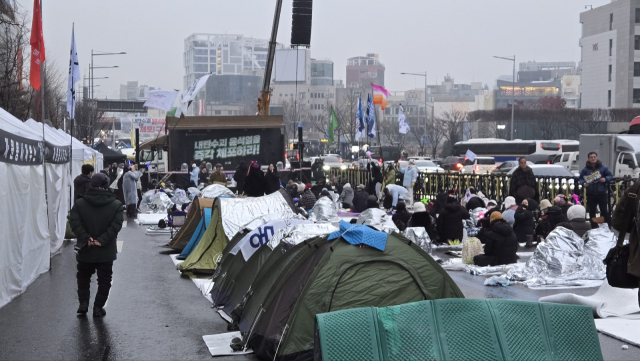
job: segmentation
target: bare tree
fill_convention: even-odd
[[[19,118],[26,119],[29,117],[29,108],[27,92],[23,85],[23,81],[28,73],[24,69],[23,49],[26,49],[29,45],[29,30],[27,17],[27,13],[14,13],[10,6],[6,3],[2,2],[3,13],[0,17],[0,107]]]
[[[435,119],[427,123],[427,127],[426,138],[428,142],[428,147],[430,151],[433,158],[437,157],[438,149],[445,135],[441,122],[435,121]]]
[[[104,111],[98,110],[96,100],[84,99],[80,102],[76,103],[75,118],[74,135],[77,139],[86,140],[88,139],[92,141],[97,137],[101,130],[101,121],[104,116]]]
[[[357,103],[360,95],[352,89],[344,94],[342,99],[337,99],[337,105],[336,114],[339,120],[341,133],[348,142],[354,142],[357,125],[356,115],[357,109]]]
[[[289,99],[285,99],[282,101],[283,111],[283,115],[285,127],[285,134],[287,134],[288,139],[295,139],[297,131],[298,124],[304,124],[308,123],[309,114],[306,105],[302,104],[302,102],[296,102],[293,94]]]
[[[456,142],[460,141],[463,134],[463,124],[467,119],[467,112],[456,110],[450,111],[445,112],[440,116],[435,118],[435,122],[439,123],[438,126],[442,127],[444,137],[452,147]]]

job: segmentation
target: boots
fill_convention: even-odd
[[[86,315],[88,311],[89,305],[90,294],[90,290],[78,290],[79,307],[77,311],[78,317],[82,317]]]
[[[94,303],[93,312],[93,317],[96,318],[103,317],[106,315],[106,311],[104,308],[96,306]]]

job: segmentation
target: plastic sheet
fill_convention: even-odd
[[[292,247],[302,242],[313,238],[327,235],[338,230],[338,228],[329,223],[317,223],[315,224],[300,224],[288,229],[281,229],[275,234],[267,244],[272,249],[283,243],[283,252],[285,252]]]
[[[168,210],[172,208],[174,204],[166,193],[155,190],[150,190],[145,192],[143,196],[141,201],[140,208],[143,213],[149,213],[166,214]]]
[[[406,237],[413,242],[419,246],[423,250],[429,254],[432,254],[431,245],[432,243],[429,236],[424,227],[408,227],[404,232],[405,237]]]
[[[210,199],[214,199],[223,196],[233,197],[234,196],[233,192],[226,187],[222,185],[214,184],[215,185],[210,185],[203,189],[201,193],[202,197]]]
[[[190,201],[192,201],[197,197],[201,196],[201,191],[194,187],[189,187],[187,191],[187,195]]]
[[[177,189],[173,192],[173,196],[171,199],[172,202],[176,204],[181,204],[188,203],[190,202],[185,191],[181,189]]]
[[[357,225],[367,225],[372,227],[376,229],[390,234],[394,232],[399,232],[398,228],[394,224],[391,216],[387,215],[387,213],[380,209],[372,208],[368,209],[361,213],[357,220]]]
[[[484,281],[484,285],[487,286],[508,286],[512,283],[511,282],[505,275],[500,275],[502,276],[493,276],[488,278]]]
[[[320,197],[311,210],[309,219],[315,222],[338,222],[341,220],[338,216],[338,210],[335,203],[330,199],[326,197]]]
[[[472,265],[467,266],[467,272],[473,275],[499,275],[508,272],[515,264],[509,265],[491,266],[483,267]]]

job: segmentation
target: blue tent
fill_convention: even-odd
[[[210,223],[212,215],[212,208],[204,208],[204,215],[199,223],[190,240],[181,253],[177,258],[179,260],[185,260],[193,250],[198,244],[204,234]]]

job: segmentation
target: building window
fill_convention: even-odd
[[[635,35],[634,48],[636,50],[640,50],[640,37],[639,35]]]
[[[610,30],[613,30],[613,13],[611,13],[610,16]]]
[[[607,101],[608,107],[611,107],[611,90],[608,90]],[[635,101],[635,88],[634,90],[634,103]]]
[[[634,77],[640,77],[640,62],[634,62]]]
[[[608,81],[611,82],[612,80],[612,65],[609,65],[608,68]]]
[[[612,56],[613,45],[613,41],[611,38],[609,41],[609,56]]]
[[[640,23],[640,8],[636,8],[635,11],[635,23]]]
[[[215,110],[215,115],[221,115],[221,110]]]
[[[633,103],[640,103],[640,89],[633,89]]]

